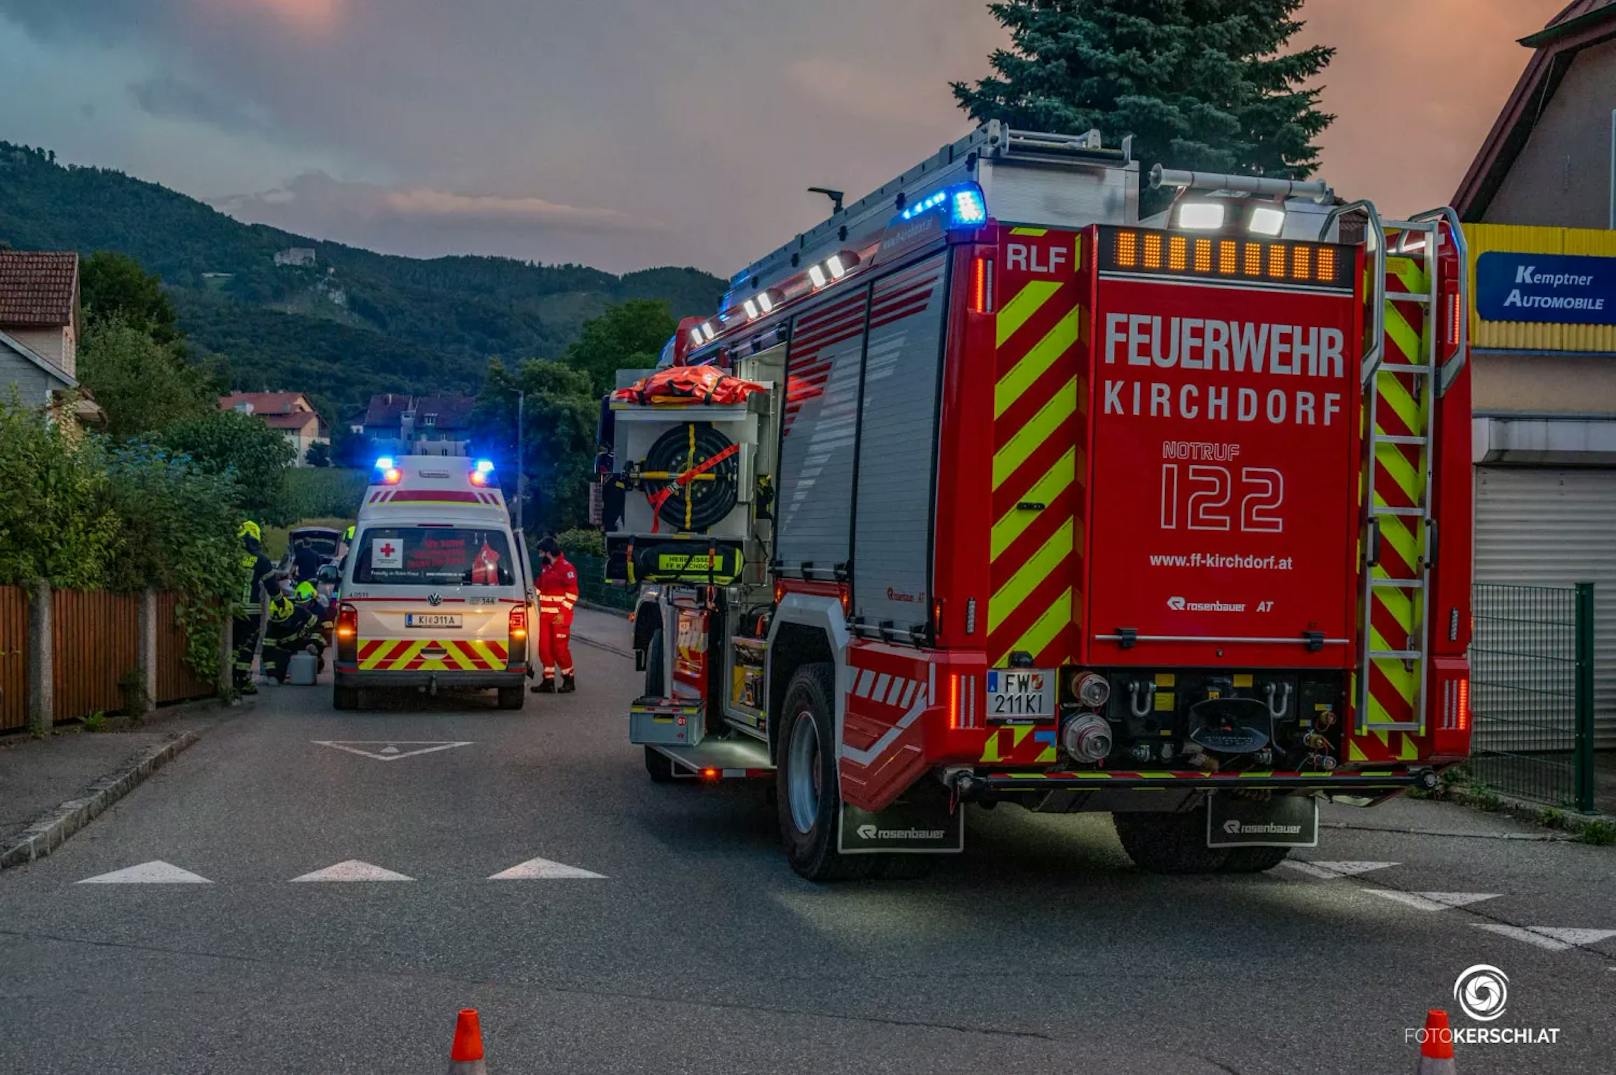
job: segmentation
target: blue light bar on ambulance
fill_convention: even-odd
[[[475,468],[478,473],[486,474],[491,473],[494,469],[494,465],[492,461],[487,459],[480,459],[475,463]]]
[[[395,465],[393,457],[389,456],[382,456],[377,459],[375,463],[375,468],[379,470],[386,470],[393,469]]]

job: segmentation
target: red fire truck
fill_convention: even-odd
[[[1112,813],[1122,846],[1141,868],[1163,872],[1259,871],[1315,840],[1321,797],[1366,805],[1436,781],[1469,748],[1470,438],[1462,231],[1448,208],[1395,222],[1319,183],[1153,169],[1149,187],[1173,194],[1169,210],[1142,221],[1132,146],[988,124],[741,271],[716,315],[682,324],[658,371],[624,371],[607,416],[623,510],[608,526],[608,578],[643,588],[635,635],[646,682],[629,720],[654,781],[771,780],[790,865],[816,881],[861,874],[963,846],[966,804]]]

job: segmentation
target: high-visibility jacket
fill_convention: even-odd
[[[242,615],[257,617],[262,609],[264,582],[272,573],[274,569],[270,561],[259,551],[243,551],[240,561],[243,583],[241,595]]]
[[[556,557],[541,573],[538,581],[539,613],[541,617],[550,616],[562,618],[564,622],[570,623],[579,595],[576,570],[563,554]]]

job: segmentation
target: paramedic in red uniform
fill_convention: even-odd
[[[568,693],[575,690],[574,668],[570,648],[570,633],[574,610],[579,594],[575,569],[563,554],[555,538],[547,536],[538,543],[537,550],[542,569],[538,582],[539,610],[539,654],[543,669],[543,680],[530,689],[535,693],[554,693],[558,690],[555,678],[558,671],[560,676],[559,693]]]

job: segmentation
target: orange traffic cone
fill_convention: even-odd
[[[478,1013],[476,1009],[468,1008],[459,1012],[451,1053],[449,1075],[486,1075],[486,1070]]]
[[[1456,1075],[1452,1037],[1448,1015],[1444,1009],[1429,1009],[1421,1042],[1420,1059],[1415,1075]]]

